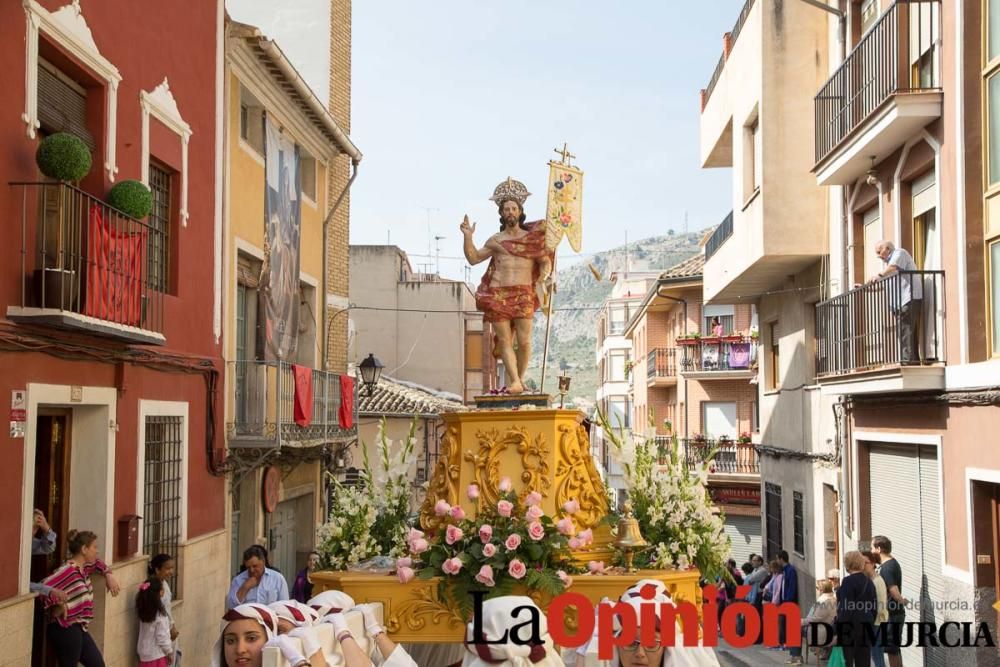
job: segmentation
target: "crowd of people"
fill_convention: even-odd
[[[799,630],[802,640],[798,646],[786,646],[788,634],[783,622],[779,629],[780,645],[773,648],[790,651],[787,664],[802,664],[802,646],[812,643],[827,654],[834,645],[841,646],[847,667],[902,667],[899,643],[899,630],[905,620],[906,600],[901,593],[902,575],[900,566],[892,554],[892,542],[887,536],[873,536],[871,551],[851,551],[846,554],[844,564],[847,576],[841,578],[839,570],[829,570],[826,578],[816,581],[816,600],[806,615],[802,617]],[[762,618],[765,604],[780,604],[784,602],[798,602],[797,573],[789,563],[787,551],[780,551],[777,558],[766,564],[763,557],[755,554],[737,571],[735,561],[728,561],[734,582],[727,586],[720,586],[719,610],[720,616],[726,602],[733,599],[736,585],[746,585],[750,590],[743,600],[754,605]],[[841,634],[827,637],[828,627]],[[756,642],[763,642],[763,631]]]

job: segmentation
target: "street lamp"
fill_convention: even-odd
[[[367,388],[368,396],[372,397],[374,387],[378,382],[384,365],[375,357],[373,353],[369,353],[368,357],[359,364],[363,384]]]
[[[560,409],[564,408],[564,400],[565,394],[569,392],[571,380],[571,377],[567,375],[560,375],[558,378],[558,392],[560,396]]]

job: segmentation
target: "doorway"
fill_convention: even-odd
[[[40,510],[56,537],[54,550],[49,554],[37,553],[32,549],[30,576],[31,582],[40,582],[60,565],[66,554],[66,535],[69,525],[68,506],[70,475],[71,410],[44,409],[39,411],[36,423],[35,474],[34,489],[34,509]],[[36,600],[34,623],[32,661],[33,667],[46,667],[56,664],[45,637],[45,613],[40,602]],[[45,534],[41,530],[33,529],[32,538],[41,538],[40,544],[44,543]]]

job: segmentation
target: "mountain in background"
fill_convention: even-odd
[[[589,261],[583,261],[566,268],[557,268],[558,288],[554,302],[555,309],[550,336],[546,386],[551,395],[556,395],[556,378],[563,369],[572,377],[571,388],[566,401],[575,400],[577,407],[588,409],[594,404],[598,382],[598,370],[596,362],[597,317],[601,306],[612,290],[611,274],[625,269],[627,259],[630,271],[663,271],[700,252],[698,243],[705,231],[685,234],[672,234],[645,239],[595,254]],[[534,320],[532,356],[528,372],[529,381],[538,383],[540,379],[546,320],[544,315],[537,313]],[[589,262],[597,268],[604,279],[597,281],[588,267]]]

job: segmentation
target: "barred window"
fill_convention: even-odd
[[[148,219],[150,237],[148,241],[148,279],[150,288],[167,293],[169,285],[169,276],[172,186],[172,174],[152,161],[149,166],[149,184],[153,202]]]
[[[793,521],[794,541],[793,548],[796,553],[800,555],[804,555],[804,508],[803,493],[796,491],[793,494]]]
[[[145,424],[145,442],[143,536],[143,553],[152,556],[162,552],[177,558],[181,524],[182,455],[184,419],[180,416],[147,416]],[[175,598],[179,597],[177,586],[177,569],[169,582]]]
[[[769,482],[765,482],[765,517],[766,539],[766,555],[768,560],[776,558],[778,553],[783,547],[782,502],[782,486]]]

